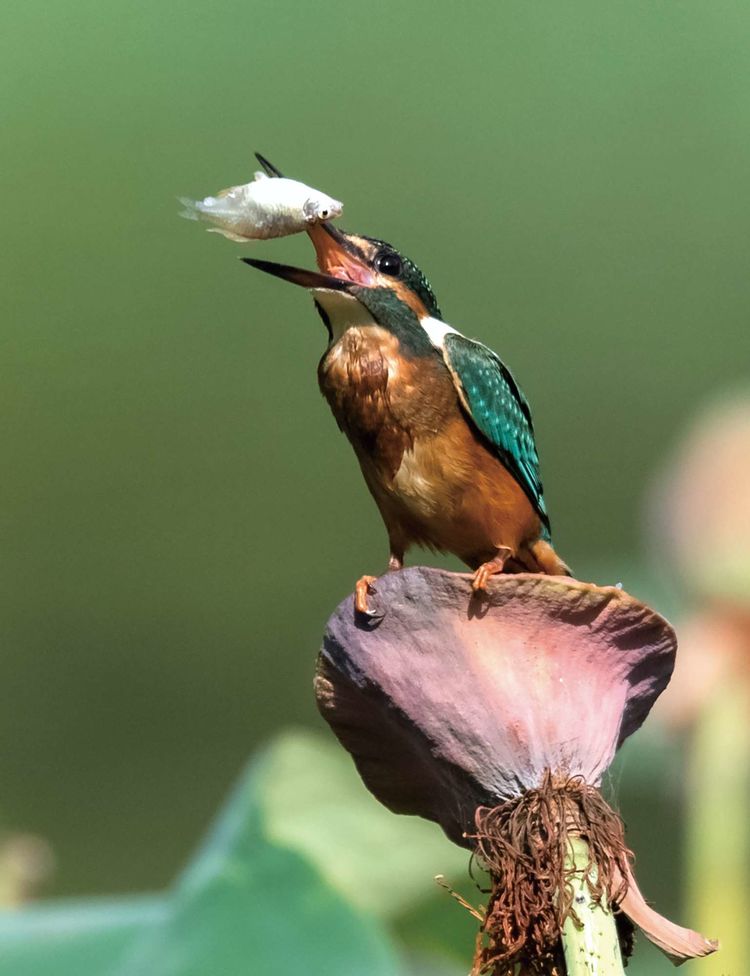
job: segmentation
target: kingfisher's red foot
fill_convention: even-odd
[[[369,615],[370,611],[368,605],[368,595],[376,592],[373,584],[377,581],[377,577],[368,575],[364,575],[357,582],[355,586],[355,607],[358,612]],[[387,572],[392,572],[400,570],[403,566],[403,551],[395,551],[391,550]]]
[[[368,595],[375,592],[373,585],[376,581],[378,577],[367,575],[363,575],[357,582],[355,586],[355,607],[358,612],[365,614],[369,614],[368,599]]]
[[[482,591],[486,590],[488,581],[490,577],[503,572],[506,563],[513,555],[512,551],[507,547],[503,547],[498,550],[497,555],[491,560],[480,565],[474,574],[472,581],[472,588],[474,592]]]

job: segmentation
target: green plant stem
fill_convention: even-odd
[[[689,913],[704,929],[721,938],[721,952],[701,962],[701,976],[747,972],[747,928],[750,906],[747,879],[750,868],[750,836],[747,807],[750,796],[750,695],[745,681],[736,676],[715,690],[705,706],[695,729],[689,760],[689,787],[687,814],[687,842]]]
[[[577,925],[570,916],[563,925],[562,939],[567,976],[624,976],[624,971],[614,916],[605,902],[593,902],[584,875],[588,859],[588,847],[583,839],[575,838],[570,841],[570,848],[565,866],[575,868],[576,872],[571,881],[573,889],[573,907],[581,925]]]

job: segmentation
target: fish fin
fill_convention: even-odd
[[[253,239],[219,227],[211,227],[207,228],[207,232],[211,232],[220,234],[229,240],[239,243],[246,243]]]
[[[179,196],[178,201],[185,208],[179,212],[179,216],[192,220],[199,220],[199,212],[197,202],[191,199]]]

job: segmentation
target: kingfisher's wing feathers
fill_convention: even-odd
[[[508,369],[491,349],[456,332],[450,332],[445,335],[442,348],[444,360],[451,374],[462,404],[470,419],[494,448],[501,460],[514,476],[533,504],[548,534],[549,521],[543,497],[543,488],[539,471],[539,463],[529,405]]]

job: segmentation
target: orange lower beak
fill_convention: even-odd
[[[259,259],[243,257],[242,261],[250,266],[308,289],[347,292],[356,287],[371,287],[376,283],[374,275],[356,244],[345,235],[329,224],[315,224],[307,230],[315,248],[319,271],[313,271]]]
[[[307,232],[315,248],[318,267],[322,273],[346,280],[359,286],[370,287],[375,284],[375,277],[356,246],[341,232],[329,223],[319,223],[311,226]]]

